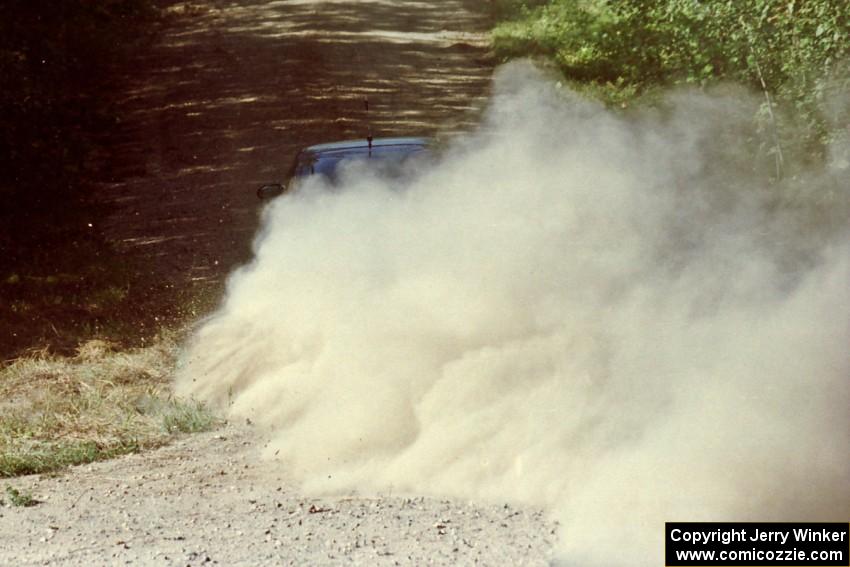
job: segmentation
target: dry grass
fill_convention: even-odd
[[[0,477],[49,472],[70,465],[94,461],[161,445],[177,434],[206,430],[215,427],[219,421],[203,406],[194,401],[176,399],[170,392],[170,377],[176,361],[177,345],[171,337],[162,337],[152,347],[116,353],[105,341],[89,341],[82,346],[75,357],[65,358],[42,354],[19,359],[0,369]]]

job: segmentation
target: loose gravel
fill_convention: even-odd
[[[5,483],[33,495],[40,502],[34,507],[13,507],[8,501],[0,510],[0,565],[317,565],[388,565],[548,565],[557,527],[541,511],[500,503],[483,504],[446,499],[391,494],[308,497],[301,494],[280,463],[261,460],[259,434],[255,427],[229,425],[220,431],[192,436],[155,451],[79,467],[57,476],[36,476],[14,479]]]

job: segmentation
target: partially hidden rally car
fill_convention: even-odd
[[[313,145],[303,149],[299,152],[289,170],[285,181],[263,185],[256,192],[260,199],[270,199],[294,189],[300,181],[310,176],[323,175],[332,186],[337,182],[343,165],[360,162],[372,168],[378,169],[382,174],[391,176],[402,174],[410,160],[425,158],[431,154],[433,147],[433,140],[421,137],[400,137],[374,138],[369,137],[362,139],[342,141]]]

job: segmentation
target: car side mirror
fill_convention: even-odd
[[[267,184],[260,187],[257,191],[257,195],[259,199],[265,200],[273,198],[283,193],[284,189],[283,185],[279,183],[272,184]]]

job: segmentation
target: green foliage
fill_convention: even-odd
[[[735,81],[762,93],[767,107],[760,117],[779,133],[777,144],[798,156],[821,157],[827,143],[837,133],[831,124],[843,122],[836,114],[826,114],[823,109],[847,93],[848,75],[843,65],[850,55],[850,12],[844,0],[609,0],[551,0],[543,6],[514,10],[509,19],[494,29],[494,46],[502,58],[540,54],[554,60],[568,79],[595,86],[595,92],[610,102],[620,102],[629,91],[638,96],[657,87],[681,84],[707,86],[722,81]]]
[[[490,11],[497,19],[508,19],[515,18],[521,15],[528,13],[530,9],[545,5],[548,0],[490,0]]]
[[[170,400],[168,407],[162,411],[162,424],[164,431],[171,434],[176,433],[197,433],[211,430],[222,424],[220,419],[215,416],[209,408],[197,401],[186,401]]]
[[[140,451],[142,447],[134,440],[124,440],[102,447],[93,441],[77,441],[53,443],[38,443],[24,451],[13,452],[9,451],[0,451],[0,477],[11,477],[52,472],[71,466],[90,463]]]
[[[7,485],[6,489],[6,493],[12,506],[17,507],[29,507],[34,506],[39,502],[29,493],[20,491],[11,486]]]

